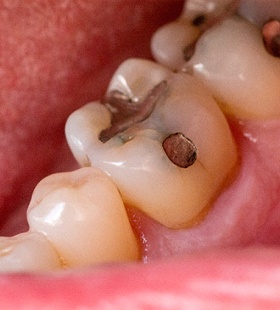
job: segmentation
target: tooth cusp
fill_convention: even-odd
[[[84,266],[104,262],[137,260],[139,253],[138,244],[131,227],[121,198],[117,189],[111,180],[101,171],[95,168],[88,167],[71,172],[58,174],[47,177],[38,184],[33,194],[27,213],[28,222],[31,230],[43,234],[53,245],[59,254],[63,259],[67,267]]]
[[[39,233],[29,231],[29,232],[19,234],[13,237],[0,237],[0,273],[5,272],[25,272],[48,271],[62,268],[62,261],[54,247],[44,236]]]

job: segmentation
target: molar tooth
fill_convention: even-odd
[[[80,266],[103,262],[114,261],[136,260],[138,257],[138,245],[130,224],[122,201],[117,189],[110,179],[100,170],[92,168],[83,168],[77,171],[53,175],[46,178],[38,184],[33,194],[27,213],[28,222],[32,231],[37,231],[45,235],[52,243],[61,257],[62,257],[67,267]]]
[[[260,31],[253,25],[238,17],[233,17],[208,31],[201,37],[196,46],[196,51],[194,55],[188,63],[184,66],[185,71],[190,71],[196,77],[202,80],[209,88],[214,95],[221,103],[222,109],[228,113],[241,118],[272,118],[280,116],[280,107],[279,103],[280,93],[280,59],[271,56],[265,49]]]
[[[66,127],[66,135],[71,149],[78,160],[87,157],[93,166],[100,168],[105,171],[112,177],[119,189],[125,203],[140,210],[166,226],[177,229],[189,226],[194,220],[214,199],[235,167],[237,158],[235,145],[225,118],[212,97],[196,79],[186,74],[175,74],[159,65],[151,62],[139,60],[132,60],[120,66],[110,84],[108,92],[115,91],[130,93],[135,98],[144,98],[151,89],[163,80],[167,81],[168,90],[158,103],[148,119],[134,125],[125,131],[117,135],[104,144],[99,141],[97,131],[101,132],[104,128],[98,123],[94,124],[94,119],[103,119],[103,114],[107,115],[98,103],[90,104],[76,111],[69,117]],[[176,133],[181,133],[193,141],[197,149],[197,160],[185,170],[173,164],[166,155],[161,144],[168,135]],[[76,150],[76,144],[72,141],[79,141],[84,151],[79,154]]]
[[[26,272],[47,271],[55,269],[62,267],[60,258],[55,250],[49,241],[42,235],[38,233],[34,232],[28,232],[17,235],[13,237],[0,237],[0,272]]]

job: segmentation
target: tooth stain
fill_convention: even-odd
[[[195,163],[195,162],[197,158],[197,149],[194,143],[182,133],[174,133],[165,138],[162,144],[162,146],[167,156],[173,164],[174,164],[181,168],[187,168]]]
[[[202,25],[206,22],[206,16],[202,14],[201,14],[197,16],[192,20],[193,27],[194,26],[198,27]]]
[[[123,132],[135,124],[143,121],[147,119],[151,114],[160,98],[164,95],[167,90],[167,81],[162,81],[154,87],[142,101],[136,102],[124,94],[116,90],[110,92],[108,96],[103,99],[102,102],[110,107],[111,115],[112,118],[110,127],[105,129],[101,132],[99,136],[99,140],[104,143],[106,142],[119,133]]]
[[[189,61],[193,56],[195,52],[197,41],[197,40],[192,43],[186,46],[183,50],[183,58],[185,61]]]

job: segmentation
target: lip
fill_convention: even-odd
[[[67,308],[76,309],[176,309],[184,309],[188,308],[203,309],[210,307],[214,309],[235,309],[238,305],[239,309],[275,309],[279,306],[280,278],[276,276],[280,271],[278,258],[279,254],[279,249],[268,249],[249,248],[241,250],[232,249],[189,255],[182,258],[165,262],[158,262],[147,265],[137,264],[106,266],[80,271],[61,272],[53,275],[24,275],[2,276],[0,280],[0,303],[6,309],[24,308],[29,309],[63,309]]]
[[[0,194],[2,235],[10,235],[26,229],[26,224],[16,219],[23,217],[32,190],[38,181],[50,173],[72,169],[76,166],[64,141],[63,127],[67,116],[75,109],[93,99],[97,99],[101,97],[112,74],[119,63],[129,57],[150,57],[148,50],[149,41],[152,34],[157,27],[178,15],[183,1],[143,1],[144,12],[140,20],[131,20],[131,13],[138,1],[127,2],[125,11],[120,9],[122,1],[118,1],[114,8],[115,12],[97,21],[104,26],[98,26],[92,17],[83,24],[84,16],[78,13],[79,23],[66,22],[59,32],[55,31],[59,25],[52,21],[47,29],[52,36],[46,39],[56,47],[48,53],[56,56],[48,59],[36,58],[45,41],[40,36],[30,49],[23,44],[28,37],[28,31],[13,32],[20,23],[17,15],[10,20],[10,25],[5,25],[5,19],[0,20],[0,27],[15,41],[2,42],[5,52],[5,77],[1,93],[2,121],[0,129],[4,138],[0,153],[2,174],[0,181],[2,188]],[[140,264],[112,265],[48,274],[26,274],[4,275],[0,276],[0,303],[5,309],[26,308],[75,308],[88,307],[100,309],[125,309],[136,305],[140,309],[173,309],[191,306],[203,309],[210,305],[217,308],[241,307],[259,309],[267,308],[272,309],[278,307],[280,302],[279,249],[264,247],[243,249],[235,247],[222,250],[208,250],[200,253],[185,255],[165,261],[157,261],[146,265]],[[88,24],[87,33],[92,33],[85,41],[96,43],[86,44],[81,39],[76,47],[77,57],[73,56],[72,41],[62,40],[68,30],[75,35],[77,29],[83,28]],[[141,42],[136,38],[132,44],[127,33],[134,33],[135,29],[123,28],[128,20],[136,25],[139,35],[146,24],[145,36]],[[89,32],[92,28],[101,31],[102,37],[117,36],[118,41],[112,41],[113,47],[104,42],[96,32]],[[95,2],[92,9],[96,11],[104,11],[104,7],[112,5],[111,1]],[[29,67],[34,69],[40,67],[38,72],[27,70],[22,60],[32,50]],[[106,26],[122,15],[117,28],[114,32]],[[16,44],[21,45],[20,53],[26,48],[26,54],[15,53],[14,58],[7,55],[16,49]],[[25,30],[40,29],[40,18],[37,24],[31,26],[24,23]],[[59,8],[46,5],[45,13],[53,14]],[[59,79],[54,79],[54,73],[65,72]],[[270,244],[278,244],[276,233],[275,237]],[[31,124],[29,119],[41,120]],[[75,64],[81,58],[78,68]],[[36,42],[40,43],[36,48]]]

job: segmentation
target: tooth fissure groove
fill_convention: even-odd
[[[150,116],[154,109],[156,104],[162,96],[163,96],[167,89],[167,81],[162,81],[153,88],[148,94],[144,100],[136,104],[132,105],[130,100],[126,96],[117,91],[112,91],[108,99],[109,105],[117,108],[117,113],[112,113],[112,118],[110,127],[105,129],[100,133],[99,137],[100,141],[104,143],[106,142],[116,135],[126,130],[135,124],[141,122],[145,120]]]

